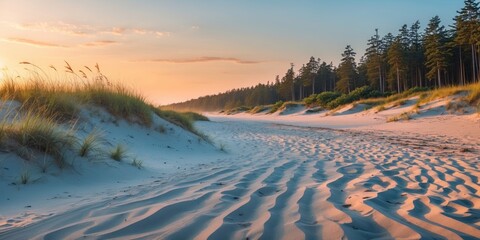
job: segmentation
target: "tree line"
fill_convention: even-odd
[[[267,105],[280,101],[299,101],[311,95],[326,92],[336,92],[347,94],[360,87],[368,86],[384,95],[402,92],[415,87],[425,87],[436,88],[448,85],[463,85],[479,81],[480,77],[480,63],[479,59],[480,47],[480,12],[479,3],[474,0],[465,0],[464,5],[457,13],[452,26],[445,27],[438,16],[431,18],[423,31],[419,21],[401,26],[396,34],[388,33],[381,37],[377,28],[368,40],[365,54],[357,61],[355,52],[350,45],[346,46],[342,54],[341,62],[335,67],[332,62],[328,63],[312,56],[308,61],[296,70],[293,63],[282,76],[277,75],[274,81],[250,87],[231,90],[223,93],[206,96],[180,103],[169,105],[168,108],[212,111],[247,106]]]

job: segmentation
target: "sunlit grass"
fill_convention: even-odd
[[[98,65],[95,66],[96,73],[86,66],[84,70],[75,70],[66,62],[65,70],[68,77],[60,81],[58,73],[53,77],[36,65],[26,62],[21,63],[33,69],[24,77],[5,75],[0,84],[0,150],[4,152],[11,152],[28,161],[38,159],[44,172],[52,159],[59,168],[63,168],[71,163],[76,156],[83,158],[99,158],[109,156],[115,160],[120,161],[126,157],[125,147],[118,145],[110,151],[102,150],[107,143],[104,139],[100,131],[94,130],[85,136],[79,138],[75,129],[78,121],[82,121],[82,112],[93,107],[102,108],[116,118],[139,124],[150,128],[153,122],[153,114],[157,113],[161,117],[182,127],[207,140],[208,138],[197,131],[193,126],[193,121],[208,121],[206,117],[200,114],[190,112],[186,113],[178,113],[171,111],[164,112],[154,107],[140,94],[118,83],[113,83],[101,73]],[[159,129],[165,133],[165,127],[157,126],[152,130]],[[141,161],[137,160],[134,165],[141,168]],[[56,67],[50,66],[53,70],[58,71]]]
[[[11,121],[6,118],[0,123],[0,144],[5,148],[10,149],[21,156],[26,154],[23,151],[30,149],[52,156],[58,167],[62,168],[67,165],[64,155],[65,151],[72,150],[75,142],[73,129],[69,130],[65,130],[56,123],[53,116],[46,116],[40,115],[35,111],[28,111],[21,115],[16,115]]]
[[[45,81],[41,79],[31,79],[20,83],[16,81],[11,77],[7,77],[0,86],[0,95],[2,100],[13,99],[23,104],[27,109],[53,115],[60,121],[66,121],[78,118],[78,114],[81,106],[89,104],[101,107],[114,116],[125,119],[132,122],[137,122],[149,126],[152,122],[151,109],[142,96],[127,88],[119,84],[110,84],[100,81],[84,81],[80,82],[62,81]]]

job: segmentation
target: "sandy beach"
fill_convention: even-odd
[[[216,142],[223,144],[226,152],[213,164],[200,164],[188,171],[173,173],[170,178],[128,187],[112,195],[95,197],[95,201],[54,214],[37,222],[0,233],[1,239],[202,239],[386,239],[392,238],[413,239],[474,239],[480,235],[479,215],[480,201],[478,180],[480,176],[479,165],[479,144],[454,136],[382,130],[370,131],[363,129],[329,129],[312,126],[295,126],[293,121],[275,123],[255,120],[253,116],[248,120],[222,116],[210,116],[212,122],[197,123],[197,128],[209,133]]]

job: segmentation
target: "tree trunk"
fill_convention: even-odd
[[[417,69],[417,70],[419,78],[419,86],[422,87],[423,87],[422,84],[423,86],[422,81],[422,77],[421,70],[418,66]]]
[[[472,62],[472,79],[473,77],[472,81],[475,82],[477,80],[475,68],[476,68],[475,65],[476,67],[475,58],[475,51],[473,43],[471,46]]]
[[[397,83],[397,92],[400,93],[400,84],[399,73],[399,69],[397,65],[396,69]]]
[[[460,64],[459,71],[460,69],[459,74],[460,74],[459,83],[460,85],[464,85],[465,84],[464,79],[463,69],[462,54],[462,50],[460,45],[459,47],[459,66]]]
[[[324,87],[323,91],[327,91],[327,82],[328,78],[327,78],[325,79],[324,80]]]
[[[441,75],[439,65],[437,62],[437,74],[438,84],[438,88],[441,88]]]
[[[292,101],[295,101],[295,92],[294,83],[292,83],[291,91],[292,97]]]
[[[315,78],[313,78],[312,81],[312,94],[315,94]]]
[[[382,75],[381,68],[380,66],[378,67],[379,73],[379,89],[381,93],[383,93],[382,84]]]
[[[475,53],[476,69],[476,78],[477,76],[476,82],[479,81],[480,81],[480,77],[478,76],[479,74],[480,67],[480,63],[478,59],[479,55],[478,57],[478,50],[479,50],[477,45],[475,45],[475,49],[476,49]]]

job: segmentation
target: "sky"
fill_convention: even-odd
[[[367,40],[374,34],[377,27],[381,36],[389,32],[395,35],[403,24],[411,24],[419,19],[423,29],[431,17],[439,15],[444,25],[452,25],[452,19],[463,5],[463,0],[300,0],[293,1],[275,0],[122,0],[0,0],[0,68],[7,69],[11,74],[25,75],[24,67],[19,62],[28,61],[41,67],[50,74],[54,74],[48,66],[53,65],[62,72],[66,60],[77,71],[99,64],[105,75],[138,91],[154,104],[163,105],[226,91],[230,89],[250,86],[274,81],[276,75],[282,76],[293,62],[298,68],[312,56],[337,65],[345,46],[350,44],[357,53],[357,61],[364,54]]]

